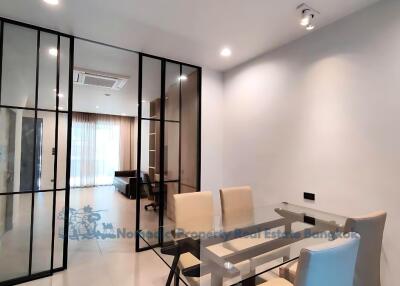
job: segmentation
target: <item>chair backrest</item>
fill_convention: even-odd
[[[357,259],[355,275],[354,286],[381,286],[380,277],[380,264],[383,235],[387,214],[382,211],[378,211],[362,217],[349,218],[346,222],[345,228],[345,232],[354,232],[359,233],[361,237],[360,246]]]
[[[249,224],[253,221],[253,200],[252,191],[250,186],[241,186],[239,187],[234,187],[224,188],[220,189],[220,193],[221,205],[223,221],[225,228],[233,228],[238,227]]]
[[[143,189],[149,199],[152,199],[154,194],[153,193],[152,185],[150,179],[149,175],[146,173],[141,172],[140,180],[142,191]]]
[[[175,225],[176,229],[180,229],[186,232],[209,232],[213,230],[214,217],[212,192],[192,192],[194,193],[174,194],[175,208]]]
[[[357,233],[350,233],[348,238],[339,238],[334,241],[326,243],[316,246],[302,249],[299,260],[294,286],[353,286],[354,274],[358,248],[360,237]]]

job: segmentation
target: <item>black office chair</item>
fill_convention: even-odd
[[[141,179],[143,182],[143,187],[148,199],[153,201],[153,202],[144,206],[145,210],[147,211],[151,208],[154,210],[152,211],[156,211],[159,206],[159,189],[156,184],[157,183],[152,183],[148,174],[143,174]]]

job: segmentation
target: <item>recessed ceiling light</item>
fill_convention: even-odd
[[[182,75],[178,77],[178,80],[181,81],[185,81],[189,78],[185,75]]]
[[[96,106],[96,109],[99,109],[99,106]]]
[[[120,114],[123,116],[126,116],[126,114],[124,113]]]
[[[225,57],[229,57],[233,54],[232,53],[231,49],[226,47],[227,48],[223,48],[220,53],[221,56]]]
[[[43,0],[44,2],[50,5],[58,5],[59,4],[59,0]]]
[[[142,103],[146,103],[147,101],[146,100],[142,100]]]
[[[49,54],[52,56],[57,56],[58,53],[57,48],[50,48],[49,50]]]

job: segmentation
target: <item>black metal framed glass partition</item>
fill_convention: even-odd
[[[0,285],[10,285],[50,275],[55,272],[67,268],[67,241],[63,236],[68,230],[69,155],[69,132],[71,117],[72,94],[71,75],[73,63],[73,47],[74,41],[71,36],[1,18],[0,51]],[[60,221],[55,218],[61,216],[67,219]]]
[[[137,170],[140,170],[141,179],[137,181],[136,194],[137,199],[136,204],[136,232],[158,228],[162,234],[162,226],[166,223],[170,224],[175,221],[173,194],[200,191],[200,149],[201,121],[201,68],[194,66],[145,54],[139,54],[138,115],[138,139]],[[140,245],[140,240],[136,239],[136,251],[148,250],[148,245]],[[159,235],[159,245],[163,243],[162,235]]]
[[[67,268],[70,198],[72,108],[74,79],[74,55],[75,39],[135,53],[138,58],[138,94],[131,95],[138,100],[136,131],[132,131],[136,136],[136,195],[136,217],[132,219],[132,226],[136,222],[136,230],[157,228],[174,221],[173,194],[200,191],[201,81],[201,67],[79,38],[51,30],[7,19],[0,18],[0,285],[12,285],[51,275]],[[144,249],[136,238],[135,247],[139,252]],[[130,65],[125,61],[120,61],[120,65]],[[159,243],[163,243],[161,235]]]

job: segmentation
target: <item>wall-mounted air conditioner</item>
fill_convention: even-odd
[[[101,72],[80,68],[74,68],[73,76],[74,78],[74,83],[77,84],[84,85],[93,86],[111,89],[116,90],[121,90],[125,85],[130,77],[125,76],[107,73]]]

